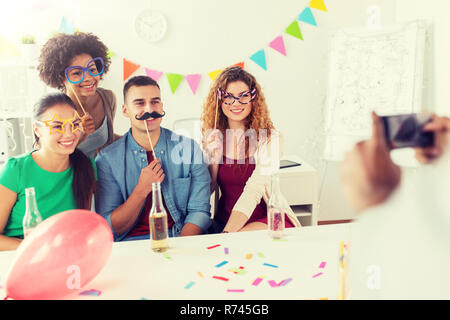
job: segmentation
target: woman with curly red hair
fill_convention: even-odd
[[[107,47],[94,34],[78,32],[74,34],[58,34],[48,40],[41,50],[38,68],[40,78],[49,86],[58,89],[69,96],[76,105],[78,114],[83,117],[84,134],[81,138],[78,148],[88,156],[94,157],[99,149],[113,142],[114,138],[113,122],[116,110],[116,99],[113,92],[99,87],[99,82],[108,71],[110,64]]]
[[[203,146],[206,157],[210,163],[209,168],[212,180],[211,190],[216,192],[216,198],[217,208],[214,214],[215,231],[229,232],[267,229],[267,204],[270,192],[271,175],[279,169],[279,134],[275,129],[271,120],[262,90],[253,75],[239,67],[234,66],[225,69],[216,79],[211,88],[203,108],[202,120]],[[286,201],[282,207],[287,214],[286,227],[294,227],[301,226]],[[218,188],[222,192],[218,201]]]

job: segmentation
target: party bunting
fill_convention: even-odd
[[[317,24],[310,8],[305,8],[300,14],[298,17],[298,20],[312,25],[317,26]]]
[[[172,93],[176,93],[175,92],[184,77],[182,74],[169,73],[167,74],[166,74]]]
[[[188,83],[194,95],[195,94],[196,94],[197,89],[201,78],[201,74],[188,74],[190,75],[186,75],[186,80]]]
[[[285,32],[290,35],[295,37],[301,40],[303,40],[302,34],[301,33],[300,28],[297,22],[298,21],[294,21],[286,28]]]
[[[63,17],[60,24],[59,29],[62,33],[69,34],[74,34],[76,30],[76,28],[64,17]]]
[[[325,5],[323,0],[311,0],[308,7],[320,10],[327,12],[327,9]]]
[[[261,49],[250,57],[251,60],[253,61],[265,70],[267,70],[265,53],[264,49]]]
[[[216,70],[208,73],[209,77],[214,81],[217,77],[223,70],[224,69],[218,69],[220,70]]]
[[[286,56],[286,51],[283,38],[282,36],[279,36],[270,42],[269,46],[275,50]]]
[[[134,63],[124,58],[123,59],[123,81],[124,81],[130,77],[136,70],[140,68],[140,65]]]
[[[158,81],[161,76],[162,76],[163,72],[158,71],[147,68],[145,68],[146,73],[148,77],[152,78],[153,80]]]
[[[234,66],[238,66],[242,69],[244,69],[244,62],[240,62],[233,65]]]
[[[317,24],[311,9],[315,9],[327,12],[328,11],[323,0],[310,0],[309,7],[306,7],[298,16],[283,32],[301,40],[304,40],[300,28],[299,21],[317,26]],[[200,74],[189,74],[185,75],[173,73],[168,73],[167,77],[172,93],[176,91],[183,78],[185,77],[194,96],[197,92],[202,75]],[[140,68],[141,66],[123,58],[123,75],[124,81]],[[265,49],[261,49],[252,55],[250,59],[262,68],[267,71],[267,65]],[[273,39],[268,45],[270,47],[285,56],[287,55],[283,36],[281,35]],[[75,27],[69,23],[65,17],[63,17],[60,28],[63,32],[68,33],[76,32]],[[146,75],[158,82],[164,71],[158,71],[147,68],[145,68]],[[208,73],[209,78],[214,81],[224,69],[218,69]],[[244,69],[244,61],[237,63],[231,66],[238,66]],[[108,57],[111,58],[114,54],[114,52],[108,52]]]

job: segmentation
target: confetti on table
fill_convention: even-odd
[[[255,279],[252,284],[254,286],[258,286],[263,279],[263,277],[259,277]]]
[[[183,288],[187,289],[191,288],[195,283],[196,282],[192,281],[190,282]]]
[[[171,260],[172,259],[170,255],[166,252],[164,253],[163,254],[164,258],[169,259],[167,260]]]
[[[248,260],[252,258],[253,254],[249,253],[246,255],[246,259]]]
[[[227,292],[244,292],[244,289],[227,289]]]
[[[224,277],[214,276],[212,277],[215,279],[226,281],[229,281],[229,279]]]
[[[319,298],[319,300],[329,300],[328,297],[321,297],[323,298]]]
[[[278,268],[278,266],[266,263],[263,264],[263,265],[275,268]]]
[[[287,242],[287,239],[274,238],[273,241],[276,242]]]
[[[204,277],[202,273],[201,272],[197,272],[197,273],[202,279]]]
[[[284,286],[288,284],[288,283],[292,281],[292,278],[288,278],[284,280],[278,285],[280,286]]]
[[[268,283],[269,283],[271,287],[277,287],[280,285],[278,284],[273,280],[269,280]]]
[[[224,248],[225,255],[226,253],[228,256],[229,252],[229,249],[228,248]]]
[[[318,273],[312,276],[314,278],[315,278],[323,274],[321,271],[320,273]]]
[[[326,264],[326,262],[324,261],[320,263],[322,264],[319,265],[319,268],[325,268]]]
[[[263,258],[265,258],[264,254],[260,252],[257,253],[258,257]]]
[[[99,296],[101,295],[101,291],[92,289],[90,290],[86,290],[80,293],[79,294],[79,295],[92,296]]]
[[[207,248],[208,250],[211,249],[221,246],[220,244],[218,244],[208,247]]]
[[[223,266],[224,265],[228,263],[228,261],[224,261],[220,263],[215,266],[216,267],[218,268]]]

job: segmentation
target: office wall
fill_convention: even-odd
[[[395,3],[391,1],[331,0],[325,1],[328,12],[312,9],[318,27],[300,23],[304,41],[284,34],[287,57],[267,47],[268,43],[285,29],[299,14],[308,5],[309,1],[287,0],[276,2],[269,0],[247,0],[213,1],[207,0],[185,1],[181,0],[163,1],[152,1],[134,0],[127,3],[81,0],[80,29],[97,34],[115,54],[110,71],[104,80],[103,86],[112,89],[117,95],[119,107],[122,103],[122,59],[126,58],[145,67],[167,72],[186,74],[201,73],[202,77],[197,93],[193,95],[186,81],[181,83],[175,94],[171,93],[167,80],[164,75],[159,81],[167,114],[162,124],[170,129],[174,121],[181,118],[200,117],[201,107],[212,83],[206,73],[241,61],[245,62],[245,68],[255,76],[262,86],[275,126],[281,130],[284,137],[284,153],[297,154],[318,169],[320,179],[323,175],[325,164],[322,160],[323,136],[323,115],[327,90],[329,33],[336,29],[347,27],[364,27],[367,22],[367,9],[369,5],[378,5],[381,10],[381,24],[391,24],[394,20]],[[349,219],[353,213],[342,198],[339,175],[339,163],[332,162],[327,165],[321,196],[319,220]],[[152,44],[142,42],[134,32],[134,19],[142,10],[150,8],[162,12],[168,20],[168,30],[166,36],[159,42]],[[252,54],[263,47],[266,51],[267,67],[265,71],[249,59]],[[121,115],[120,108],[114,124],[118,133],[125,133],[129,126],[128,120]],[[145,74],[145,69],[141,68],[134,74]]]

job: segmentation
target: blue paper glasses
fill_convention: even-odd
[[[92,60],[88,63],[87,67],[76,66],[72,66],[65,69],[65,75],[67,79],[70,83],[75,84],[79,83],[83,81],[85,77],[85,71],[89,72],[90,75],[94,77],[102,74],[104,70],[104,62],[101,57],[97,57]]]

